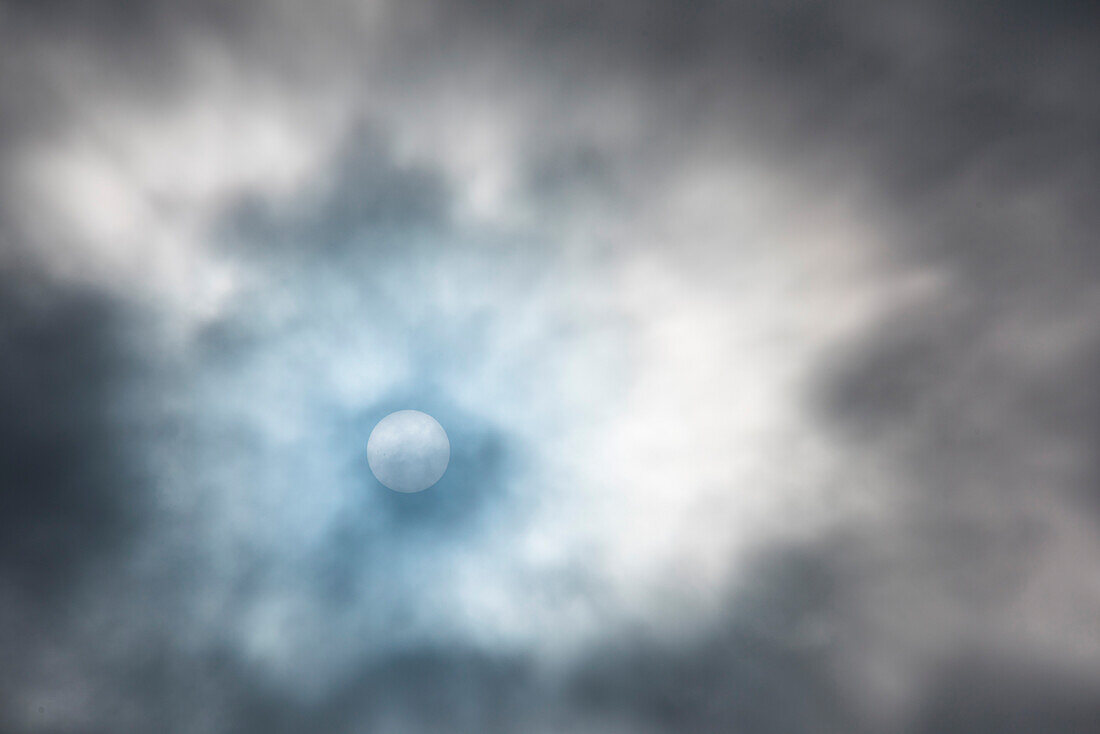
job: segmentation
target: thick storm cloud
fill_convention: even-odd
[[[0,702],[0,732],[884,732],[1091,732],[1100,718],[1100,464],[1100,269],[1096,191],[1100,191],[1100,19],[1089,3],[507,2],[54,2],[0,2]],[[382,416],[409,407],[437,417],[451,440],[451,465],[435,488],[409,496],[385,490],[366,466],[366,439]]]

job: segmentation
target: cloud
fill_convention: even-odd
[[[0,482],[10,500],[0,520],[0,620],[19,633],[5,644],[0,726],[6,730],[323,731],[947,731],[1041,723],[1058,732],[1080,730],[1096,683],[1100,589],[1089,582],[1100,548],[1095,492],[1096,230],[1096,97],[1087,83],[1096,52],[1088,11],[1069,2],[1045,10],[964,8],[944,3],[798,5],[783,3],[329,3],[304,7],[280,3],[12,3],[0,27],[0,237]],[[365,439],[380,416],[407,406],[434,414],[452,437],[452,467],[437,490],[406,498],[380,490],[365,466]]]
[[[140,480],[128,469],[125,454],[114,445],[128,431],[111,412],[111,396],[119,379],[138,378],[139,369],[130,356],[117,350],[125,335],[117,305],[95,294],[68,293],[56,301],[49,297],[49,287],[32,280],[22,284],[7,282],[3,291],[3,318],[0,333],[4,418],[0,426],[4,486],[10,490],[2,519],[5,570],[17,576],[21,586],[43,593],[61,593],[95,553],[118,545],[128,535],[133,516],[123,488]]]

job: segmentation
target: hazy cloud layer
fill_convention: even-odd
[[[1097,485],[1100,264],[1096,256],[1100,171],[1097,19],[1088,4],[791,3],[328,2],[11,2],[0,5],[0,688],[0,732],[337,732],[878,732],[1091,731],[1100,716],[1100,496]],[[428,411],[449,431],[453,459],[441,484],[424,494],[398,495],[379,486],[366,466],[365,440],[380,417],[404,407]]]

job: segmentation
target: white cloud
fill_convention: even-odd
[[[73,112],[68,124],[39,136],[23,147],[8,173],[19,196],[19,225],[33,244],[39,261],[53,274],[166,305],[177,314],[200,320],[214,318],[243,275],[209,240],[211,227],[234,197],[246,194],[278,201],[290,195],[326,161],[347,114],[321,93],[293,99],[258,75],[239,68],[213,48],[196,43],[180,59],[182,71],[155,96],[98,83],[95,58],[79,60],[93,68],[81,70],[88,85],[65,87]]]

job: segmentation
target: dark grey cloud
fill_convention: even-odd
[[[965,656],[941,673],[912,730],[920,732],[951,731],[994,732],[1014,729],[1052,731],[1070,733],[1091,731],[1100,715],[1096,703],[1097,684],[1095,680],[1083,680],[1079,672],[1014,660],[1004,660],[988,656]]]
[[[446,185],[435,172],[412,165],[401,166],[391,159],[384,135],[363,125],[353,130],[332,155],[326,176],[303,195],[304,205],[288,210],[259,198],[249,198],[247,193],[229,209],[226,218],[229,235],[252,255],[261,259],[290,251],[298,251],[310,257],[323,257],[330,249],[353,248],[383,248],[393,245],[385,235],[397,232],[407,237],[408,230],[439,231],[448,224],[450,197]]]
[[[97,294],[58,291],[55,285],[33,278],[16,280],[13,273],[4,273],[1,295],[3,320],[0,330],[3,418],[0,422],[1,468],[6,500],[0,527],[0,562],[21,586],[37,593],[62,594],[93,555],[126,547],[125,542],[140,511],[142,476],[130,466],[121,446],[131,428],[112,414],[111,403],[118,382],[137,378],[141,368],[125,346],[126,318],[111,300]]]

